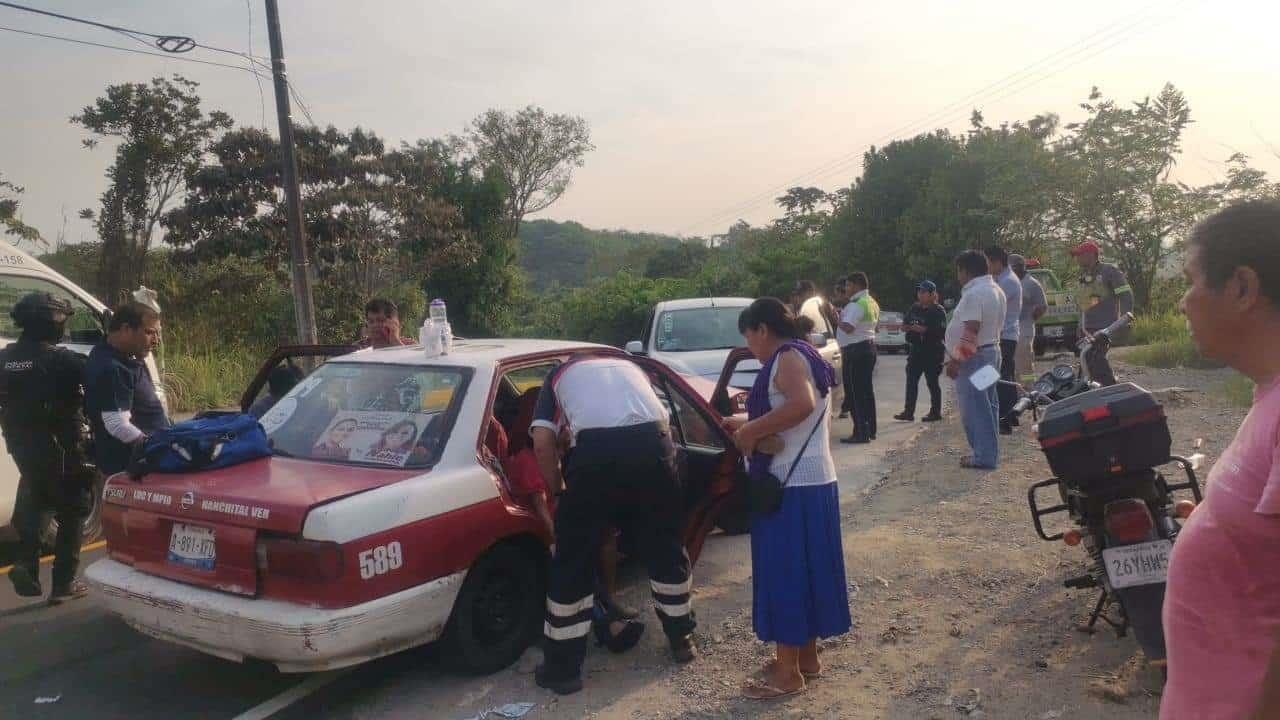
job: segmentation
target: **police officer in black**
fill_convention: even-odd
[[[32,597],[44,594],[39,578],[40,520],[44,512],[52,511],[58,521],[49,605],[54,605],[86,595],[86,584],[77,580],[82,522],[91,508],[91,490],[95,473],[85,458],[82,376],[85,358],[56,344],[64,337],[65,325],[74,310],[68,302],[46,293],[32,293],[20,299],[10,314],[21,330],[20,339],[0,352],[0,421],[7,446],[21,474],[15,510],[15,525],[20,538],[18,552],[9,576],[18,595]]]
[[[903,324],[908,344],[908,357],[906,367],[907,380],[904,411],[894,417],[901,421],[913,421],[918,397],[919,380],[924,377],[930,393],[930,412],[921,419],[925,422],[935,422],[941,420],[941,390],[939,379],[945,358],[944,339],[947,324],[946,313],[938,303],[937,287],[932,281],[924,280],[917,287],[917,302],[910,309],[904,319]]]

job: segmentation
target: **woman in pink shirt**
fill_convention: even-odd
[[[1202,222],[1192,233],[1184,270],[1190,285],[1182,306],[1200,353],[1223,362],[1256,382],[1254,405],[1237,434],[1209,474],[1204,499],[1180,532],[1171,558],[1163,616],[1168,654],[1168,680],[1162,701],[1160,720],[1280,718],[1280,707],[1270,706],[1276,693],[1263,691],[1278,676],[1280,636],[1280,202],[1260,201],[1235,205]]]

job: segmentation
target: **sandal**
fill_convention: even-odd
[[[800,687],[790,690],[786,690],[775,687],[763,681],[752,681],[745,684],[743,688],[743,696],[749,699],[760,700],[766,700],[782,698],[803,693],[807,690],[807,685],[801,685]]]
[[[770,671],[773,665],[772,661],[765,666],[761,668],[751,675],[751,679],[754,681],[762,680]],[[800,672],[806,681],[820,679],[823,674],[823,670],[813,671],[806,671],[800,668]]]

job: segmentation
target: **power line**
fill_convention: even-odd
[[[155,39],[154,46],[167,53],[185,53],[197,47],[208,50],[239,56],[246,56],[243,52],[202,44],[187,36],[175,35],[164,35],[132,29],[59,13],[0,0],[0,6],[108,30],[139,40],[138,36],[145,36]],[[153,44],[140,41],[149,46]]]
[[[37,37],[126,52],[162,58],[168,60],[174,60],[220,67],[249,72],[257,75],[257,71],[244,66],[185,57],[159,52],[153,52],[115,45],[104,44],[91,41],[13,28],[0,25],[0,30],[2,30]]]
[[[1153,3],[1134,14],[1092,33],[969,95],[889,133],[872,143],[876,145],[893,139],[904,131],[935,122],[936,118],[959,106],[972,102],[992,100],[989,96],[1029,79],[1042,66],[1075,56],[1102,42],[1118,38],[1122,39],[1144,20],[1151,10],[1160,7],[1163,3]],[[862,157],[864,150],[860,149],[838,157],[799,175],[781,186],[762,192],[686,227],[681,234],[717,223],[754,208],[807,179],[827,176],[846,169]],[[1071,66],[1067,65],[1013,91],[1019,92]],[[1097,52],[1108,50],[1114,43]],[[1011,92],[997,98],[1007,97]]]
[[[69,37],[37,32],[4,26],[0,26],[0,30],[36,37],[125,52],[161,58],[167,60],[173,60],[225,68],[251,73],[258,79],[260,84],[263,75],[251,67],[185,57],[168,53],[152,52],[133,48],[101,43]],[[316,125],[308,106],[304,102],[299,93],[291,82],[286,81],[291,95],[311,124]]]

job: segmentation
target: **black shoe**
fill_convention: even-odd
[[[943,419],[941,415],[937,413],[931,413],[921,418],[921,422],[937,422]]]
[[[584,689],[580,674],[571,677],[559,678],[551,677],[544,664],[539,664],[535,670],[535,682],[538,686],[561,695],[568,695],[576,693]]]
[[[671,640],[671,649],[673,657],[677,663],[684,664],[693,661],[697,656],[697,649],[694,643],[692,634],[683,637],[677,640]]]
[[[1006,436],[1013,435],[1012,427],[1006,424],[1002,424],[999,429],[999,433]]]
[[[20,565],[14,565],[9,574],[9,578],[17,595],[24,597],[37,597],[43,595],[43,590],[37,575],[33,573],[24,566]]]
[[[871,442],[871,438],[863,435],[857,435],[841,439],[841,443],[846,444],[868,444]]]
[[[904,412],[894,416],[894,419],[905,422],[910,422],[914,421],[914,417],[913,413]]]
[[[48,606],[56,606],[68,601],[84,598],[88,595],[89,588],[84,582],[77,580],[65,586],[61,587],[55,587],[48,598]]]

